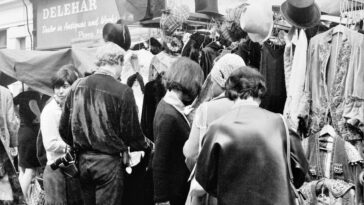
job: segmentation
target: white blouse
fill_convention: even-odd
[[[62,112],[61,108],[53,98],[44,108],[41,114],[40,125],[41,132],[42,134],[43,144],[46,151],[47,161],[47,165],[52,164],[57,158],[65,156],[66,143],[62,139],[59,133],[59,124]]]

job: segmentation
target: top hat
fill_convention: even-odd
[[[197,13],[201,13],[213,16],[222,16],[222,14],[219,14],[218,7],[218,0],[195,0],[195,12]]]
[[[312,27],[316,25],[320,22],[320,17],[321,15],[320,10],[318,6],[315,2],[314,0],[286,0],[281,6],[281,11],[287,22],[294,26],[298,28],[308,28]]]
[[[125,50],[127,50],[130,48],[131,44],[131,38],[128,26],[121,21],[120,23],[108,23],[104,25],[103,30],[103,38],[105,41],[106,42],[110,41],[118,45]]]

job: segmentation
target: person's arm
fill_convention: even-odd
[[[69,94],[67,96],[64,104],[62,113],[59,126],[59,133],[63,141],[67,144],[71,146],[73,146],[73,139],[71,126],[70,122],[71,112],[70,114],[71,108],[71,102],[73,93],[72,90],[71,90]]]
[[[204,138],[202,149],[197,160],[196,167],[196,176],[195,174],[196,179],[204,189],[211,195],[216,197],[217,193],[217,185],[218,167],[219,155],[221,148],[219,144],[215,142],[215,137],[218,125],[212,125],[208,130]]]
[[[185,162],[191,172],[196,163],[199,152],[199,148],[200,136],[201,129],[200,129],[202,122],[201,120],[202,112],[200,108],[198,108],[195,115],[192,126],[190,134],[188,139],[185,143],[183,149],[183,153],[186,159]]]
[[[36,117],[33,122],[38,123],[39,123],[40,119],[41,112],[39,108],[38,104],[36,100],[32,99],[33,100],[30,100],[28,104],[30,109]]]
[[[132,151],[138,151],[143,150],[149,152],[151,148],[151,141],[146,138],[143,133],[139,122],[138,115],[137,107],[134,96],[132,91],[129,87],[125,92],[123,98],[123,103],[121,106],[122,111],[121,116],[120,123],[122,138],[126,144],[126,145],[130,147]]]
[[[173,189],[171,186],[170,178],[175,177],[171,172],[171,168],[174,164],[173,152],[175,152],[175,145],[173,134],[176,130],[175,118],[172,115],[166,114],[159,119],[154,122],[155,144],[155,149],[152,166],[153,168],[154,194],[155,202],[165,202],[170,200],[169,190]]]
[[[47,107],[46,107],[41,114],[40,119],[40,127],[42,135],[43,144],[46,151],[50,152],[63,153],[65,152],[67,146],[65,142],[61,139],[59,132],[58,127],[56,120],[56,116],[53,115],[54,110],[52,110]]]
[[[10,139],[10,144],[9,146],[13,148],[18,146],[18,132],[20,125],[19,119],[16,116],[14,108],[14,105],[11,94],[9,92],[9,95],[6,100],[7,106],[7,108],[6,121],[9,133]]]

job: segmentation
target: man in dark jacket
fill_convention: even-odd
[[[96,54],[99,68],[94,74],[75,82],[73,85],[70,93],[66,100],[60,123],[60,132],[63,139],[67,144],[72,145],[78,151],[78,157],[81,186],[84,196],[84,201],[86,205],[99,204],[121,204],[124,185],[124,170],[125,166],[122,162],[121,153],[125,153],[129,146],[132,151],[137,151],[142,150],[148,153],[151,148],[149,141],[147,141],[142,132],[138,120],[137,109],[132,90],[127,86],[122,84],[117,80],[120,75],[125,51],[117,45],[108,41],[105,45],[99,48]]]

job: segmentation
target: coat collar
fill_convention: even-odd
[[[185,107],[186,107],[183,103],[179,98],[175,92],[171,91],[167,91],[163,99],[165,102],[175,108],[184,118],[190,127],[190,123],[187,118],[185,114]]]

